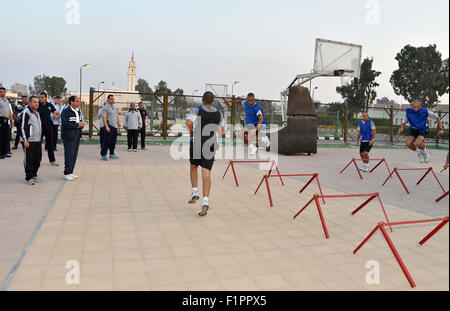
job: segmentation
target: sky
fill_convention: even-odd
[[[162,1],[144,0],[110,1],[104,0],[27,0],[1,1],[0,25],[3,33],[2,47],[0,51],[0,81],[8,88],[14,83],[31,84],[35,75],[43,74],[65,77],[69,90],[79,90],[79,71],[82,64],[89,63],[93,65],[83,71],[83,92],[105,80],[105,87],[111,87],[114,81],[116,87],[127,89],[127,71],[132,52],[134,50],[138,77],[146,79],[152,87],[164,79],[172,89],[181,88],[189,95],[195,90],[204,91],[206,83],[230,84],[240,80],[234,91],[239,96],[253,91],[260,99],[280,99],[280,94],[298,74],[309,73],[313,67],[315,38],[321,38],[363,45],[363,57],[374,57],[374,69],[383,72],[379,79],[378,98],[386,96],[401,103],[406,103],[403,98],[395,95],[389,80],[392,73],[397,67],[395,56],[405,45],[424,46],[435,43],[445,59],[449,57],[449,0],[314,0],[280,0],[276,1],[258,0],[168,0]],[[312,85],[318,87],[314,99],[324,102],[340,101],[341,97],[335,92],[341,81],[338,77],[316,78]],[[79,23],[68,23],[67,18],[73,10],[69,3],[79,3]],[[444,96],[441,101],[448,104],[448,96]]]

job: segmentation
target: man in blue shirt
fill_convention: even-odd
[[[428,118],[436,120],[438,125],[438,134],[440,135],[444,134],[442,122],[439,116],[425,108],[422,107],[422,100],[415,100],[411,105],[411,107],[406,109],[406,117],[403,121],[402,125],[398,132],[398,136],[403,132],[408,122],[410,126],[408,130],[409,136],[406,143],[411,150],[416,151],[420,161],[420,163],[429,163],[430,159],[430,154],[429,150],[425,146],[425,139],[428,134],[429,130],[428,125]]]
[[[367,172],[369,171],[369,161],[370,163],[369,153],[373,146],[376,134],[376,130],[375,123],[369,119],[369,115],[368,112],[363,112],[362,115],[363,120],[359,124],[358,129],[357,146],[361,138],[360,151],[360,156],[363,161],[363,165],[360,170]]]

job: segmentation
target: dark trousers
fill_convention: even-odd
[[[145,126],[143,127],[139,130],[139,132],[141,139],[141,148],[145,148],[145,144],[146,132],[146,128]]]
[[[48,153],[48,157],[50,162],[55,162],[55,158],[54,151],[55,147],[53,145],[53,129],[52,125],[42,126],[42,137],[45,137],[46,142],[45,145],[46,148]]]
[[[100,139],[100,146],[104,145],[103,144],[104,138],[104,127],[100,127],[99,137]]]
[[[75,140],[69,140],[65,139],[63,143],[64,147],[65,166],[64,175],[68,175],[73,174],[74,169],[77,159],[80,142],[80,140],[79,139]]]
[[[139,130],[129,130],[127,131],[128,149],[137,149],[138,139],[139,134]]]
[[[109,149],[110,155],[114,155],[117,138],[117,128],[110,126],[109,125],[110,130],[110,134],[106,131],[106,127],[103,128],[104,132],[104,138],[101,151],[101,155],[103,156],[107,155]]]
[[[10,129],[6,118],[0,118],[0,156],[5,156],[8,152],[8,146],[10,142],[8,141]]]
[[[19,144],[20,140],[21,133],[21,129],[20,127],[16,127],[17,132],[16,135],[14,146],[17,148]]]
[[[41,142],[30,142],[29,144],[29,148],[25,148],[24,150],[25,154],[25,159],[24,159],[26,179],[28,181],[36,177],[39,169],[42,157],[42,146]]]
[[[57,149],[58,135],[59,125],[53,125],[52,129],[53,131],[52,141],[54,149],[55,150]]]
[[[8,138],[7,149],[7,153],[11,153],[11,148],[12,132],[12,128],[9,124],[8,127],[9,127],[8,134]]]

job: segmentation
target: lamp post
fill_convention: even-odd
[[[192,96],[195,96],[195,93],[200,91],[197,89],[192,92]]]
[[[313,90],[312,96],[313,104],[314,102],[315,90],[319,89],[318,88],[317,85]]]
[[[80,102],[82,102],[82,69],[85,67],[89,67],[92,65],[88,64],[86,64],[80,67]]]
[[[231,94],[233,98],[234,94],[234,85],[236,85],[240,83],[240,81],[235,81],[232,85],[232,94]]]
[[[98,85],[97,91],[100,91],[100,84],[105,84],[105,81],[101,81],[103,82],[99,82]]]

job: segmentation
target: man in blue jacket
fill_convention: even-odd
[[[411,107],[406,109],[406,117],[403,121],[402,125],[398,132],[398,136],[403,132],[408,122],[410,126],[408,130],[409,136],[406,143],[411,150],[416,151],[420,161],[420,163],[429,163],[430,159],[430,154],[429,150],[425,146],[425,139],[428,134],[429,130],[428,123],[428,118],[436,120],[438,127],[438,134],[443,136],[444,132],[443,129],[442,122],[439,116],[425,108],[422,107],[422,100],[415,100],[411,105]]]
[[[61,117],[62,129],[62,138],[64,146],[65,165],[64,176],[64,180],[71,181],[80,178],[73,173],[77,158],[82,130],[85,125],[83,121],[83,117],[79,108],[80,104],[80,99],[76,96],[71,96],[69,99],[69,107],[63,110]]]
[[[363,165],[360,170],[367,172],[369,171],[369,161],[370,163],[369,153],[373,146],[376,134],[376,130],[375,123],[369,119],[369,115],[367,111],[361,114],[363,119],[359,124],[358,129],[357,146],[361,138],[360,151],[360,156],[363,161]]]

